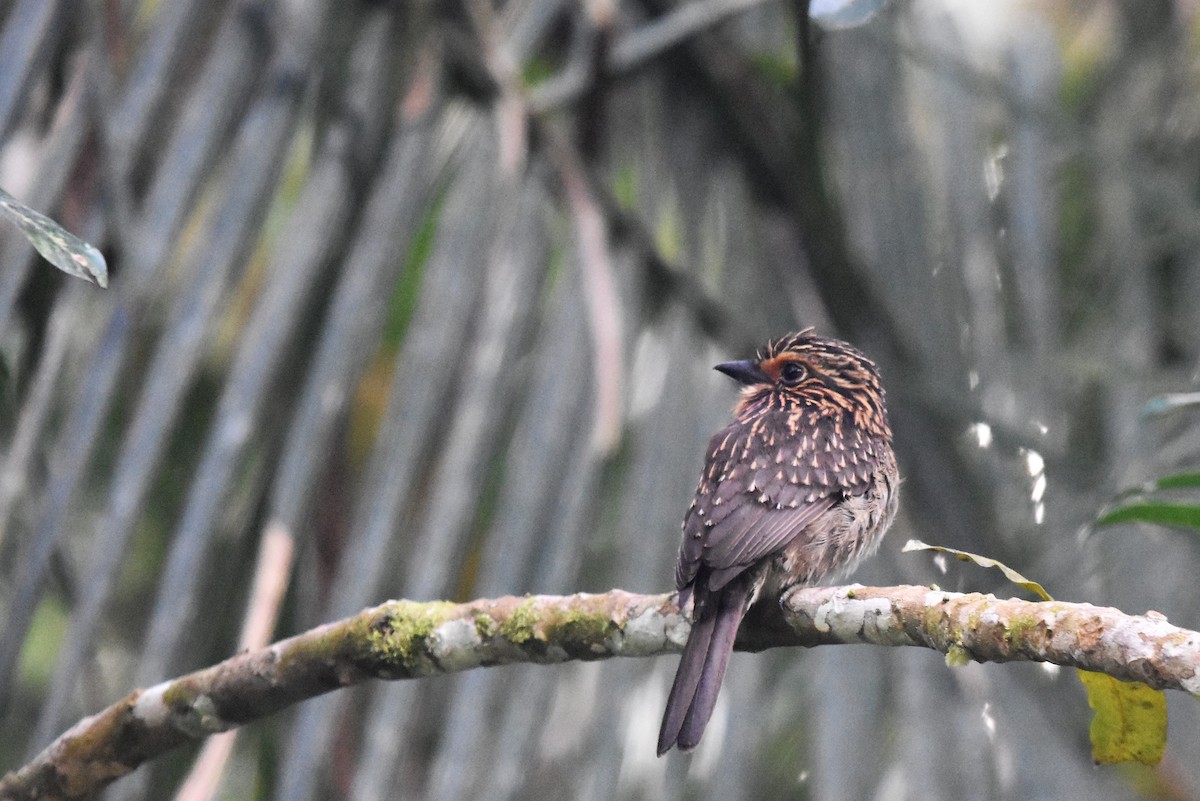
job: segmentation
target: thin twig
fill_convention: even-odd
[[[616,39],[604,58],[604,71],[606,76],[615,77],[627,74],[639,69],[704,30],[712,27],[740,13],[764,4],[770,0],[703,0],[699,2],[682,4],[679,8]],[[531,92],[530,105],[539,113],[550,111],[574,102],[590,91],[589,84],[598,77],[592,72],[570,67],[561,74],[542,83]]]

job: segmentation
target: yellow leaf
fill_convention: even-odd
[[[911,539],[902,547],[902,552],[925,550],[946,553],[951,555],[962,561],[970,561],[982,567],[999,569],[1008,580],[1038,595],[1042,600],[1049,601],[1054,600],[1039,583],[1031,580],[997,560],[967,552],[943,546],[929,545],[919,540]]]
[[[1087,692],[1089,705],[1094,711],[1090,732],[1094,761],[1098,764],[1112,764],[1120,762],[1136,761],[1149,766],[1157,765],[1164,753],[1167,733],[1167,719],[1166,700],[1164,693],[1139,682],[1123,682],[1105,674],[1079,670],[1077,673]]]

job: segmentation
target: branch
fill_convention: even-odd
[[[392,601],[257,650],[243,652],[219,664],[131,694],[96,715],[80,721],[23,768],[0,778],[0,799],[83,799],[150,759],[184,743],[251,722],[303,700],[370,679],[415,679],[510,663],[546,664],[617,657],[648,657],[681,651],[690,627],[672,595],[640,595],[616,590],[597,595],[507,597],[467,603]],[[951,593],[919,586],[871,588],[853,586],[804,588],[787,593],[779,605],[765,604],[752,611],[738,636],[738,649],[755,651],[784,646],[855,643],[924,647],[980,661],[1036,660],[1081,668],[1162,688],[1200,694],[1200,634],[1173,626],[1155,612],[1141,617],[1087,604],[996,599],[992,595]]]

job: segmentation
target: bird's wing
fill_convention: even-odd
[[[703,565],[712,573],[708,589],[717,590],[744,569],[783,547],[842,498],[867,491],[878,463],[873,445],[854,430],[846,441],[834,422],[821,419],[798,434],[777,425],[733,425],[718,433],[710,444],[706,467],[692,505],[684,519],[684,532],[675,576],[680,589],[692,584]]]

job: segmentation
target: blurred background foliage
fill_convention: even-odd
[[[260,636],[283,637],[389,597],[462,599],[507,593],[669,589],[678,533],[709,435],[726,419],[735,392],[710,366],[802,325],[852,340],[881,364],[906,482],[897,532],[854,578],[864,583],[935,582],[948,589],[1014,591],[984,570],[898,551],[909,536],[1002,559],[1063,599],[1158,611],[1184,627],[1200,627],[1200,554],[1194,536],[1162,528],[1092,524],[1123,489],[1197,469],[1200,429],[1186,394],[1199,382],[1200,24],[1194,2],[897,0],[855,27],[810,28],[805,2],[632,0],[468,2],[335,2],[331,0],[0,0],[0,186],[103,249],[112,275],[105,292],[41,263],[15,226],[0,228],[0,765],[11,770],[78,718],[141,686],[217,661]],[[209,784],[224,798],[1061,798],[1200,798],[1200,718],[1195,701],[1173,693],[1168,755],[1159,769],[1092,769],[1084,695],[1071,675],[1033,665],[946,667],[937,654],[862,648],[735,656],[712,727],[696,754],[655,760],[653,741],[675,660],[500,669],[334,694],[246,728]],[[191,748],[115,784],[111,798],[163,798],[177,791],[197,757]],[[257,571],[280,587],[280,607],[251,593]],[[253,611],[260,634],[239,634]]]

